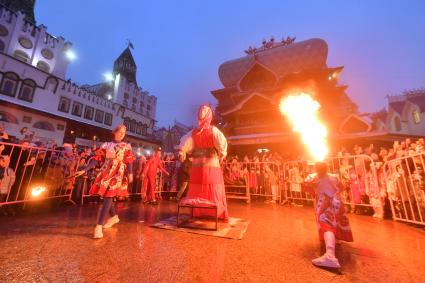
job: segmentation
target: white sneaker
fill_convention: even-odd
[[[94,238],[97,239],[103,238],[102,225],[96,225],[94,232]]]
[[[313,265],[322,267],[335,268],[339,268],[341,267],[337,258],[326,253],[324,255],[318,258],[312,260]]]
[[[107,229],[112,227],[112,226],[116,224],[120,221],[118,217],[118,215],[116,215],[108,219],[106,223],[103,226],[103,228]]]

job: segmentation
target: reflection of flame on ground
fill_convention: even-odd
[[[280,111],[285,116],[292,126],[294,131],[300,133],[303,141],[307,147],[315,161],[322,161],[328,153],[328,149],[326,144],[327,130],[325,126],[318,118],[318,111],[321,105],[308,94],[302,92],[295,95],[290,95],[282,98],[280,102]]]
[[[37,197],[41,195],[45,190],[46,192],[46,188],[41,186],[36,186],[38,187],[34,187],[31,192],[31,193],[33,197]]]

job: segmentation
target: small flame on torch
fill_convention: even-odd
[[[37,197],[41,195],[45,190],[46,192],[46,188],[41,186],[36,186],[38,187],[34,187],[31,192],[31,193],[33,197]]]
[[[320,104],[316,101],[307,93],[299,93],[301,94],[287,96],[281,99],[279,108],[281,112],[289,121],[292,125],[294,131],[300,133],[303,141],[307,147],[315,161],[323,161],[328,153],[328,148],[326,143],[327,135],[327,130],[325,126],[317,117]]]

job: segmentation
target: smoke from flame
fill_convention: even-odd
[[[307,93],[301,93],[296,95],[290,95],[282,98],[280,102],[280,111],[287,119],[291,124],[293,128],[293,131],[300,133],[302,139],[315,161],[323,161],[328,153],[328,148],[326,143],[327,135],[327,130],[325,126],[318,118],[318,111],[321,105],[316,101]]]

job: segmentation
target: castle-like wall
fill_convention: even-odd
[[[55,37],[47,33],[47,28],[43,25],[36,26],[25,20],[25,15],[20,12],[12,12],[4,8],[0,8],[0,50],[9,55],[38,68],[48,73],[50,73],[64,80],[69,61],[66,55],[66,51],[70,49],[72,44],[68,42],[62,37]]]

